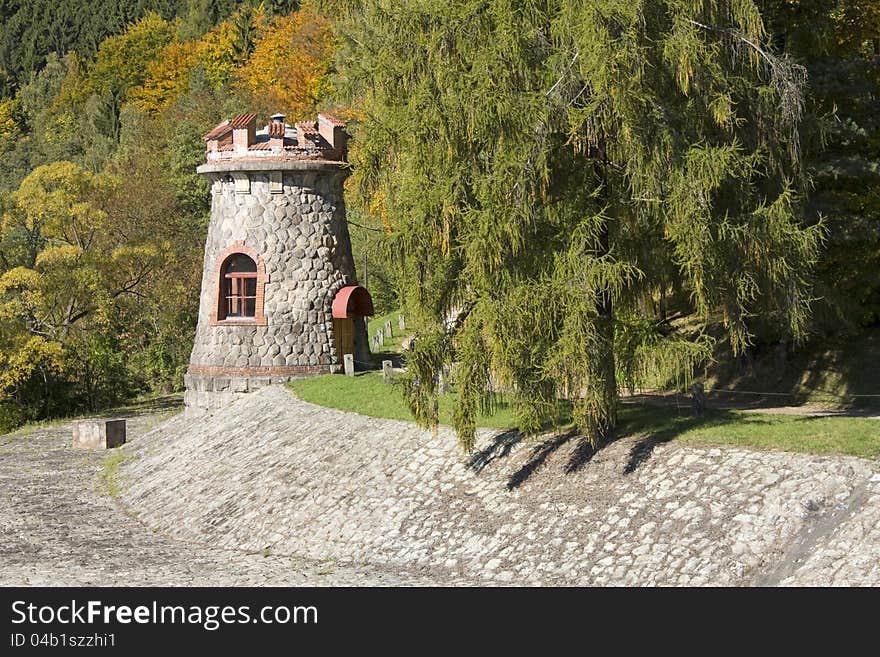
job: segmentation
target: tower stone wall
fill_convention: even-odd
[[[314,149],[290,148],[273,157],[246,150],[225,158],[210,158],[212,145],[209,141],[209,162],[198,170],[211,181],[212,199],[211,216],[205,248],[198,325],[187,375],[185,401],[190,409],[212,409],[226,404],[238,396],[268,384],[341,369],[343,360],[336,343],[331,309],[335,295],[344,287],[357,283],[345,213],[342,185],[346,173],[342,162],[326,159],[327,149],[315,155]],[[252,317],[223,317],[223,265],[234,254],[245,254],[256,263],[256,311]],[[364,318],[354,318],[355,359],[367,360],[368,350]]]

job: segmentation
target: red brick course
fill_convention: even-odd
[[[322,374],[329,373],[329,365],[272,366],[235,367],[194,365],[190,364],[188,370],[189,375],[213,377],[283,377]]]

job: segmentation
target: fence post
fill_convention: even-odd
[[[704,388],[702,383],[697,382],[692,385],[690,389],[692,396],[692,408],[695,416],[700,417],[704,414],[706,400]]]
[[[393,374],[392,365],[392,361],[388,360],[383,360],[382,362],[383,378],[384,382],[388,383],[392,382]]]
[[[393,338],[392,328],[392,324],[390,320],[386,320],[384,327],[385,334],[386,336],[389,340]]]
[[[403,314],[399,314],[398,317],[398,326],[401,331],[405,331],[405,318]]]
[[[354,359],[353,354],[344,354],[344,371],[346,376],[354,377]]]

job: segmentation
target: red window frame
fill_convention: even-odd
[[[267,319],[264,312],[264,291],[269,278],[265,270],[265,266],[257,252],[242,241],[235,241],[218,254],[214,281],[215,299],[210,326],[233,325],[246,325],[267,326]]]
[[[257,290],[257,272],[235,272],[224,274],[224,318],[256,318]],[[253,281],[252,288],[252,294],[248,294],[248,281]],[[248,308],[248,301],[251,301],[251,309]]]

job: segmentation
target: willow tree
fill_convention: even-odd
[[[751,344],[755,314],[800,336],[809,312],[809,274],[820,245],[822,228],[802,220],[798,128],[802,110],[803,68],[773,53],[760,14],[752,0],[368,0],[348,4],[348,17],[339,24],[341,82],[360,111],[350,200],[383,221],[392,253],[399,255],[404,302],[410,314],[418,314],[419,332],[408,361],[407,397],[418,420],[436,424],[437,371],[453,361],[458,398],[453,421],[465,450],[474,447],[475,414],[492,407],[498,390],[511,394],[522,431],[535,432],[554,414],[558,398],[572,399],[575,423],[594,444],[606,439],[615,427],[619,387],[646,372],[664,372],[684,382],[712,349],[705,332],[684,335],[650,309],[670,290],[684,290],[694,315],[703,322],[722,319],[736,353]]]

